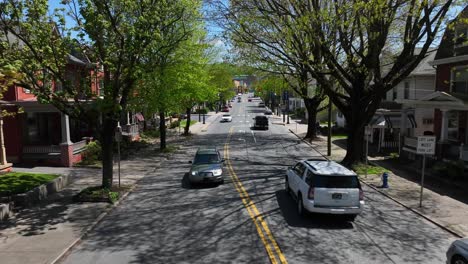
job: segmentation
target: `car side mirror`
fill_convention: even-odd
[[[193,162],[191,160],[187,162],[191,164]]]

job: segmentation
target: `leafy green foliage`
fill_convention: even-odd
[[[24,172],[11,172],[0,176],[0,196],[3,196],[15,194],[24,193],[36,187],[49,182],[58,177],[58,175],[52,174],[27,173]]]
[[[379,166],[368,165],[367,168],[367,174],[371,174],[380,175],[389,170]],[[366,165],[362,163],[358,163],[352,166],[353,170],[359,175],[365,175],[366,167]]]
[[[102,160],[101,156],[102,154],[102,149],[101,145],[99,141],[92,141],[86,145],[86,147],[82,154],[83,158],[81,162],[82,165],[87,165],[96,164],[97,162]]]

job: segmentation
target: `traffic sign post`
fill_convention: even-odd
[[[372,129],[370,127],[366,126],[365,129],[365,136],[364,134],[366,144],[365,153],[365,178],[367,178],[368,174],[368,143],[371,136]]]
[[[118,173],[119,189],[120,187],[121,181],[120,164],[121,157],[120,148],[120,143],[122,140],[122,129],[120,125],[121,124],[118,124],[117,129],[115,133],[115,140],[117,143],[118,157]]]
[[[423,193],[424,186],[425,168],[425,163],[426,155],[434,155],[435,153],[435,148],[436,138],[433,136],[419,136],[417,142],[417,146],[416,153],[419,154],[423,155],[422,168],[421,186],[420,195],[420,200],[419,207],[422,207]]]

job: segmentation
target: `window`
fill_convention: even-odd
[[[307,170],[306,175],[305,181],[310,187],[314,187],[313,181],[314,177],[314,174],[309,170]]]
[[[459,25],[459,26],[455,31],[455,48],[458,48],[463,47],[468,45],[468,27],[464,25]]]
[[[454,67],[452,71],[452,92],[466,94],[468,94],[468,67]]]
[[[104,82],[103,80],[99,80],[98,94],[99,96],[103,96],[104,94]]]
[[[431,118],[423,118],[423,124],[426,125],[432,125],[433,123],[433,119]]]
[[[23,92],[27,94],[30,94],[31,92],[31,90],[29,89],[23,88]]]
[[[459,121],[458,112],[456,111],[450,111],[447,113],[448,123],[448,131],[447,129],[448,134],[447,136],[449,140],[458,140],[458,126]]]
[[[305,169],[306,169],[304,165],[302,163],[298,163],[295,167],[294,170],[297,175],[301,178],[303,177]]]
[[[395,86],[392,90],[393,94],[392,99],[393,97],[393,100],[397,99],[397,89]]]
[[[410,83],[407,81],[405,81],[404,84],[404,99],[409,99],[410,87]]]
[[[320,188],[361,188],[360,185],[358,178],[355,176],[326,176],[316,175],[314,179],[314,183],[315,187]]]
[[[62,82],[58,81],[56,81],[55,84],[55,91],[62,91],[63,89],[63,87]]]

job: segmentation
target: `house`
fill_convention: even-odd
[[[446,28],[438,50],[433,61],[428,63],[436,69],[436,75],[435,88],[433,92],[414,98],[396,100],[398,101],[406,112],[412,109],[418,109],[421,111],[429,111],[433,113],[432,127],[428,123],[425,132],[419,130],[413,133],[405,126],[402,134],[404,138],[403,144],[405,148],[414,148],[416,143],[415,137],[425,134],[433,134],[437,137],[436,156],[439,158],[468,160],[468,151],[465,146],[468,142],[468,135],[467,131],[468,123],[468,25],[465,20],[468,18],[468,6],[450,23],[453,25]]]
[[[400,152],[401,140],[401,135],[406,135],[412,137],[425,134],[431,134],[433,130],[433,109],[419,108],[409,105],[405,108],[401,101],[412,101],[424,98],[434,92],[435,81],[436,77],[436,71],[429,63],[435,59],[437,49],[429,49],[427,55],[409,75],[401,82],[391,90],[387,92],[379,107],[368,125],[371,136],[369,142],[377,146],[377,151],[396,152]]]
[[[32,162],[43,164],[63,166],[71,166],[75,163],[81,161],[82,155],[81,154],[94,131],[92,127],[87,123],[72,119],[50,104],[43,104],[38,101],[36,96],[28,90],[15,84],[9,88],[4,95],[4,100],[9,102],[13,111],[20,107],[23,109],[23,113],[4,118],[4,135],[7,161],[15,163],[21,162],[28,163]],[[73,84],[91,76],[90,90],[92,94],[99,95],[100,79],[101,75],[94,64],[70,54],[68,57],[68,62],[66,66],[66,79]],[[59,91],[63,88],[60,83],[55,81],[51,81],[53,91]]]

